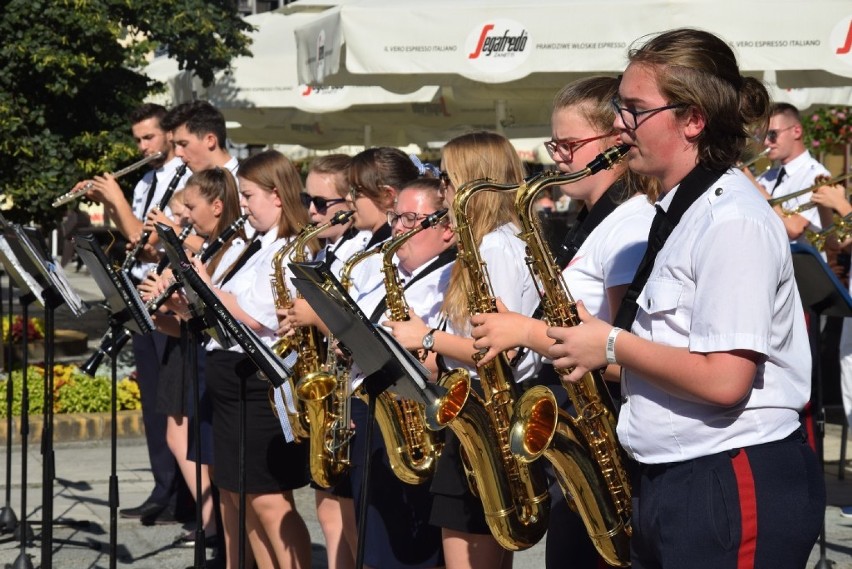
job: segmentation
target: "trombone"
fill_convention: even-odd
[[[828,186],[837,184],[851,177],[852,177],[852,172],[830,179],[826,176],[816,176],[814,185],[804,189],[781,196],[767,200],[770,207],[780,206],[784,203],[792,199],[810,193],[823,186]],[[781,208],[781,213],[786,217],[798,214],[817,206],[814,202],[810,201],[791,209]]]
[[[59,207],[68,203],[86,194],[92,188],[92,183],[90,182],[76,190],[72,190],[64,194],[52,202],[52,207]],[[117,171],[112,174],[114,178],[118,178],[127,174],[149,163],[165,156],[165,152],[157,152],[157,153],[149,155],[138,161],[122,169]]]

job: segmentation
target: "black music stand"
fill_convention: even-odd
[[[122,271],[115,271],[93,235],[89,234],[75,238],[75,248],[82,261],[87,267],[106,300],[110,310],[109,323],[112,334],[117,337],[125,328],[140,334],[145,334],[154,330],[154,325],[143,302],[135,290],[127,274]],[[115,569],[117,553],[117,513],[119,502],[117,463],[117,356],[120,349],[110,354],[111,362],[111,463],[109,483],[110,533],[109,556],[111,569]]]
[[[41,556],[42,566],[48,567],[52,566],[53,544],[53,482],[55,478],[55,458],[53,448],[53,408],[55,337],[55,310],[65,303],[76,317],[82,315],[88,308],[70,284],[61,266],[53,261],[45,246],[45,241],[36,228],[6,223],[5,237],[10,247],[24,271],[30,274],[43,288],[42,297],[45,314],[45,349],[44,416],[42,433],[43,475],[42,504],[43,514],[41,538]]]
[[[27,380],[28,356],[28,326],[24,325],[22,329],[22,362],[24,371],[22,377],[21,424],[20,428],[22,449],[21,460],[21,504],[22,516],[21,520],[7,518],[5,530],[14,532],[14,537],[19,540],[20,546],[19,555],[14,564],[14,568],[28,568],[33,567],[26,552],[27,543],[32,542],[34,536],[27,515],[27,502],[28,456],[27,452],[29,429],[29,389]],[[43,306],[43,288],[34,277],[25,271],[4,236],[0,236],[0,259],[10,276],[10,280],[14,280],[20,290],[19,300],[22,307],[22,322],[29,322],[29,304],[36,302]],[[11,401],[8,401],[7,418],[7,502],[11,491],[11,444],[12,422]],[[9,377],[7,387],[10,391],[12,387],[12,359],[14,352],[11,340],[9,346]],[[10,285],[10,302],[9,313],[11,322],[12,313],[11,290]],[[8,229],[4,220],[0,219],[4,231]]]
[[[337,339],[345,346],[365,375],[363,388],[368,397],[368,425],[374,423],[376,398],[390,387],[401,396],[430,406],[442,395],[443,388],[428,382],[429,373],[415,356],[398,344],[394,338],[382,328],[373,324],[352,299],[336,278],[323,263],[290,263],[289,267],[293,276],[292,282]],[[369,455],[371,447],[373,428],[366,428],[364,474],[359,504],[358,539],[356,559],[356,569],[362,569],[364,560],[366,527],[366,516],[369,492],[370,464]]]
[[[217,342],[224,347],[235,344],[240,346],[261,373],[277,388],[284,384],[292,374],[298,356],[296,351],[292,351],[283,359],[279,358],[252,330],[233,317],[218,297],[198,274],[186,255],[182,245],[171,227],[156,223],[156,228],[170,261],[173,271],[187,285],[184,290],[190,305],[192,316],[190,328],[195,327],[197,331],[205,329],[216,338]],[[246,418],[245,395],[247,374],[241,372],[238,430],[238,456],[240,476],[239,485],[239,530],[238,547],[239,569],[244,569],[246,496],[245,487],[245,454]],[[196,544],[203,540],[196,533]],[[197,441],[200,445],[200,435]]]
[[[820,463],[824,468],[825,411],[823,404],[823,382],[820,359],[820,316],[852,317],[852,298],[818,251],[813,247],[798,243],[792,243],[791,248],[794,271],[799,291],[803,304],[811,313],[809,326],[812,354],[812,383],[814,387],[814,407],[813,412],[816,429],[816,442]],[[820,558],[816,565],[816,569],[829,569],[832,563],[826,557],[826,540],[825,523],[819,535]]]

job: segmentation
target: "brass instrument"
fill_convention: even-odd
[[[423,405],[415,401],[400,398],[388,391],[384,391],[376,398],[376,420],[385,443],[391,468],[397,478],[408,484],[417,485],[427,481],[434,472],[443,444],[436,432],[427,428]],[[447,210],[443,209],[427,217],[417,227],[386,242],[382,247],[384,280],[387,306],[392,321],[406,321],[410,319],[408,305],[404,297],[402,285],[393,258],[396,251],[414,235],[439,223],[446,217]],[[358,389],[357,395],[366,401],[366,393]]]
[[[827,176],[817,176],[813,185],[807,188],[768,200],[769,207],[781,206],[781,213],[786,217],[799,214],[816,206],[817,204],[811,201],[800,205],[792,209],[787,209],[783,208],[782,204],[792,199],[812,192],[823,186],[828,186],[837,184],[852,177],[852,172],[850,172],[831,179]]]
[[[507,550],[522,550],[530,547],[541,539],[548,527],[550,502],[543,464],[520,461],[510,450],[509,437],[517,388],[506,354],[502,353],[486,364],[480,366],[481,353],[474,354],[484,398],[471,388],[471,377],[467,370],[459,368],[440,378],[439,385],[448,391],[427,408],[427,420],[434,431],[448,426],[459,439],[463,450],[462,456],[471,489],[480,497],[490,531],[498,543]],[[457,261],[462,263],[473,285],[467,301],[470,314],[496,312],[496,300],[493,295],[487,269],[480,256],[470,223],[473,212],[468,211],[468,202],[477,192],[498,189],[517,189],[517,186],[500,185],[488,180],[476,180],[458,188],[453,203],[459,252]]]
[[[129,251],[120,269],[126,272],[131,270],[136,262],[140,254],[150,239],[151,231],[143,231],[139,240],[132,250]],[[176,188],[187,169],[187,165],[183,162],[177,169],[174,175],[162,196],[158,206],[159,211],[164,211],[175,192]]]
[[[624,567],[630,564],[631,508],[631,491],[624,453],[616,438],[616,410],[599,369],[586,373],[579,382],[563,384],[575,409],[575,417],[558,408],[554,394],[546,386],[536,386],[527,391],[517,402],[511,436],[511,448],[522,461],[533,461],[543,455],[553,466],[559,483],[566,497],[580,515],[596,549],[608,564]],[[539,288],[545,320],[552,326],[566,327],[580,325],[575,304],[547,242],[533,205],[540,192],[551,186],[576,182],[614,164],[626,154],[627,146],[611,148],[598,156],[584,169],[576,173],[545,172],[521,186],[516,193],[515,207],[521,220],[522,232],[518,235],[527,245],[526,261]],[[562,375],[571,370],[556,370]]]
[[[349,441],[351,434],[346,405],[338,401],[342,397],[348,398],[348,392],[341,393],[341,376],[332,347],[329,341],[326,364],[319,368],[319,354],[311,353],[312,365],[317,365],[310,371],[301,373],[294,392],[304,405],[307,418],[310,441],[309,458],[311,476],[315,483],[326,488],[333,486],[349,468]],[[306,243],[330,227],[348,222],[355,211],[345,210],[337,213],[327,223],[317,226],[310,226],[298,236],[299,243],[295,245],[296,251],[303,250]],[[319,337],[315,338],[316,329],[311,327],[301,332],[310,338],[310,342],[319,342]],[[344,380],[348,383],[348,377]]]
[[[292,375],[286,379],[290,390],[294,397],[293,403],[295,410],[289,408],[285,400],[285,407],[293,434],[296,442],[309,438],[310,434],[309,418],[303,401],[296,397],[296,385],[300,379],[319,372],[321,358],[319,354],[320,344],[316,329],[312,327],[293,327],[293,335],[279,338],[270,348],[279,357],[294,349],[299,355]],[[274,255],[271,263],[273,272],[270,276],[276,309],[289,309],[294,305],[286,283],[284,263],[289,259],[293,262],[303,262],[307,259],[303,249],[307,242],[316,235],[317,225],[309,224],[294,238],[279,249]],[[274,387],[270,387],[270,402],[274,399]],[[327,379],[317,377],[318,381]]]
[[[744,162],[738,162],[735,167],[742,170],[746,169],[753,165],[757,162],[762,158],[768,154],[771,149],[767,147],[759,153],[750,159]]]
[[[52,202],[52,207],[59,207],[85,195],[92,187],[92,183],[90,182],[80,188],[67,192]],[[119,178],[151,162],[160,159],[166,155],[162,152],[149,155],[138,161],[112,174],[114,178]]]
[[[834,215],[833,223],[821,231],[817,232],[810,230],[805,230],[805,237],[817,250],[822,251],[825,249],[826,243],[829,237],[834,236],[839,243],[841,243],[852,237],[852,213],[842,217]]]

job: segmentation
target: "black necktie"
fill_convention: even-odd
[[[638,309],[636,301],[647,281],[653,268],[656,256],[684,214],[695,201],[713,184],[722,176],[723,172],[710,170],[697,165],[681,182],[670,204],[668,212],[664,211],[660,206],[656,206],[656,213],[651,225],[646,251],[636,271],[633,281],[624,296],[614,319],[614,325],[630,331]]]
[[[786,175],[786,171],[784,167],[782,167],[779,172],[775,183],[772,189],[772,193],[774,194],[774,192],[782,182]]]
[[[156,172],[154,172],[152,181],[147,193],[146,198],[146,202],[142,214],[144,218],[147,214],[155,193],[157,184],[157,179]]]

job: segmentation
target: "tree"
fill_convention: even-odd
[[[6,198],[4,215],[12,221],[37,223],[49,228],[55,227],[64,212],[51,206],[52,201],[82,179],[129,164],[139,158],[129,132],[128,114],[150,94],[163,90],[163,86],[144,75],[145,56],[156,48],[165,49],[183,68],[191,69],[207,85],[213,82],[215,72],[227,68],[232,57],[250,54],[247,33],[252,28],[238,16],[234,0],[160,0],[152,3],[139,0],[0,0],[0,144],[0,197]]]

